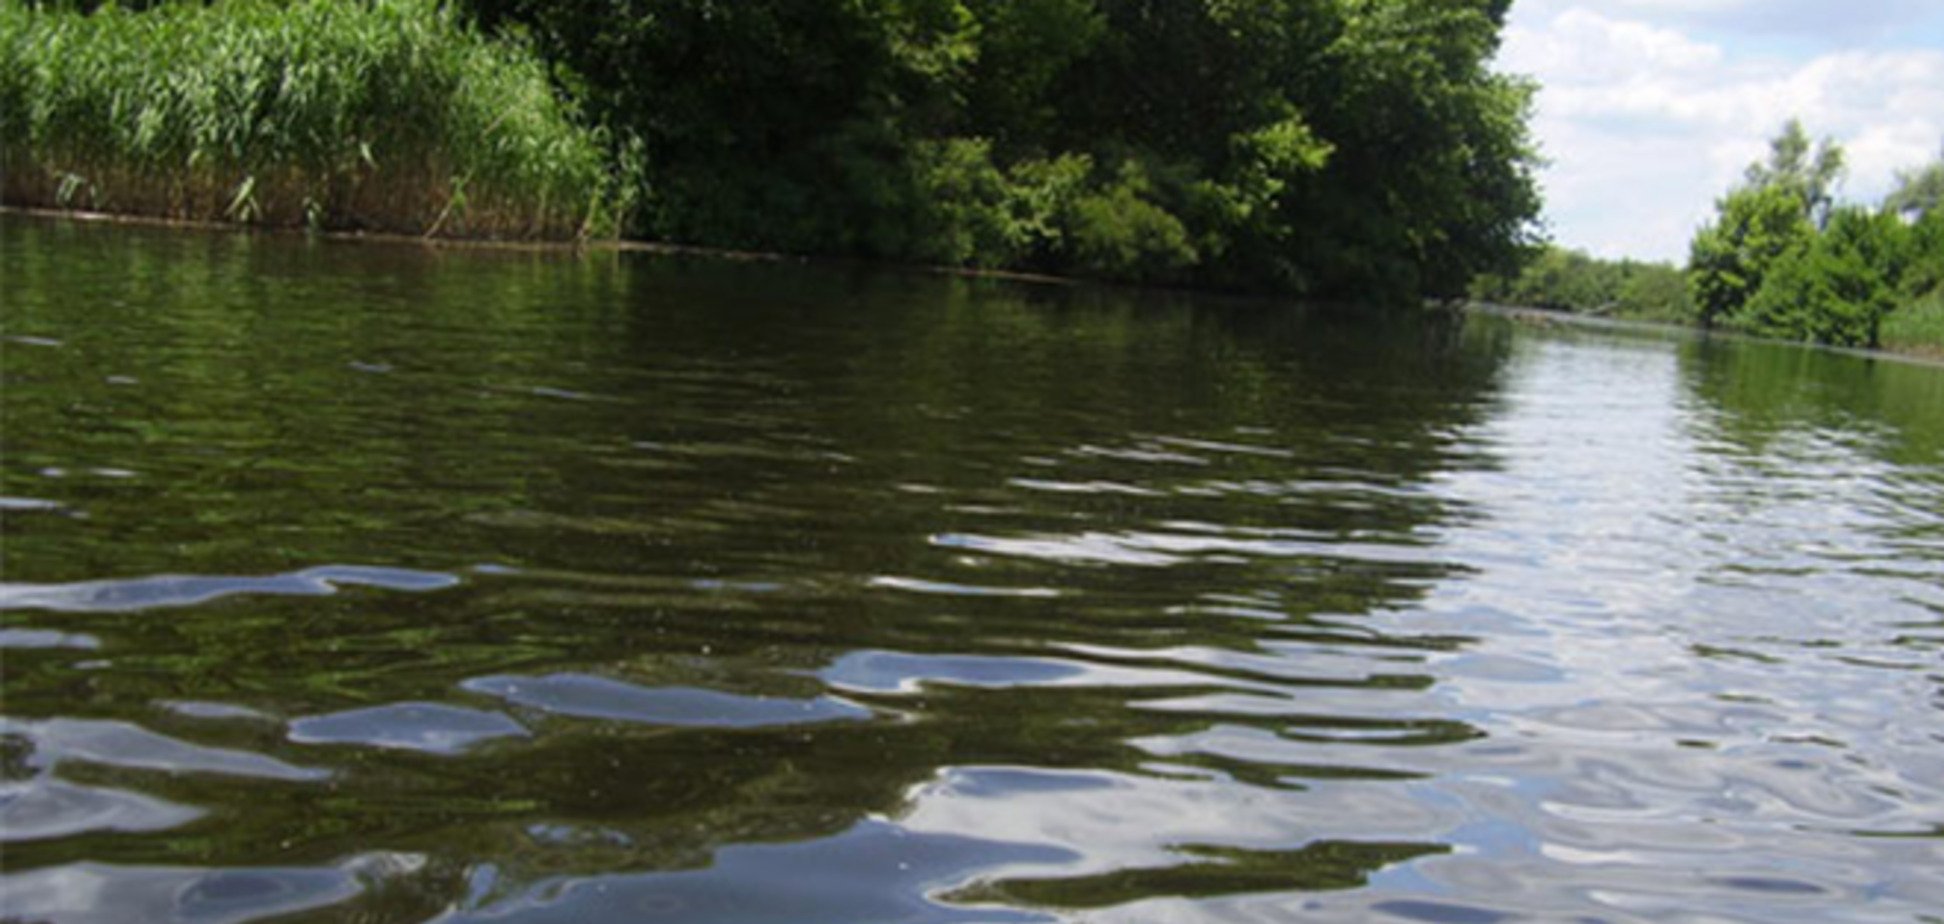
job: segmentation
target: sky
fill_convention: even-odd
[[[1497,67],[1541,81],[1532,125],[1548,164],[1541,172],[1548,232],[1555,243],[1604,257],[1683,261],[1694,230],[1710,218],[1715,199],[1733,185],[1790,117],[1799,117],[1813,138],[1831,137],[1845,148],[1849,169],[1838,198],[1874,205],[1892,186],[1897,169],[1917,167],[1944,152],[1944,0],[1515,0]]]

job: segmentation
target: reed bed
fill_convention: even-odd
[[[603,132],[582,123],[573,104],[556,94],[538,57],[517,43],[485,37],[436,0],[229,0],[169,3],[138,12],[108,4],[92,13],[0,0],[0,201],[23,206],[82,209],[183,219],[461,237],[552,239],[613,236],[631,189]]]

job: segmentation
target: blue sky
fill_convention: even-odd
[[[1944,0],[1515,0],[1499,62],[1500,69],[1539,78],[1543,86],[1532,126],[1550,164],[1542,173],[1549,230],[1556,243],[1608,257],[1682,260],[1693,232],[1712,212],[1713,200],[1730,186],[1789,117],[1800,117],[1812,135],[1832,137],[1846,147],[1850,168],[1840,194],[1851,201],[1874,202],[1889,189],[1896,170],[1925,163],[1944,149]]]

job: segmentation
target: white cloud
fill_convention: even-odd
[[[1762,54],[1662,23],[1595,12],[1586,5],[1543,0],[1516,8],[1499,63],[1504,70],[1536,76],[1543,85],[1533,126],[1552,164],[1542,173],[1554,237],[1562,244],[1606,255],[1681,260],[1692,232],[1711,212],[1713,200],[1734,182],[1788,118],[1800,117],[1811,134],[1832,136],[1846,148],[1850,169],[1846,198],[1872,202],[1886,192],[1897,169],[1917,165],[1935,156],[1944,137],[1944,50],[1926,48],[1830,50],[1792,57]],[[1679,3],[1687,16],[1724,15],[1754,4],[1749,0]],[[1676,8],[1672,0],[1611,0],[1606,6],[1644,16]],[[1859,14],[1893,14],[1899,0],[1858,0]],[[1764,0],[1763,9],[1806,9],[1804,4]]]
[[[1567,9],[1581,8],[1619,18],[1651,20],[1677,29],[1710,31],[1728,34],[1795,38],[1815,43],[1843,42],[1850,43],[1893,38],[1908,31],[1913,24],[1936,20],[1940,12],[1936,0],[1689,0],[1516,0],[1515,14],[1534,20],[1549,18]]]

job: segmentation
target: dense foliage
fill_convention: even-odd
[[[627,214],[625,232],[672,242],[1082,274],[1114,279],[1376,299],[1458,294],[1475,273],[1506,268],[1526,243],[1539,206],[1526,123],[1531,86],[1490,70],[1509,0],[603,0],[566,4],[529,0],[0,1],[0,145],[7,201],[186,217],[497,236],[579,233]]]
[[[219,4],[169,3],[139,12],[108,4],[88,14],[64,5],[0,0],[0,169],[7,203],[84,208],[170,217],[472,236],[567,237],[611,229],[626,191],[613,182],[614,151],[554,93],[545,66],[524,47],[484,38],[464,20],[430,0],[367,0],[363,2],[232,0]]]
[[[1908,246],[1907,233],[1898,218],[1856,207],[1837,209],[1823,232],[1796,242],[1776,259],[1761,286],[1731,318],[1737,328],[1781,338],[1845,345],[1878,346],[1881,320],[1899,305],[1897,282]]]
[[[1885,346],[1944,355],[1944,208],[1929,208],[1908,228],[1901,264],[1892,278],[1902,300],[1881,322],[1880,341]]]
[[[633,230],[647,237],[712,245],[1079,273],[1121,279],[1372,298],[1461,293],[1473,274],[1508,265],[1539,210],[1525,122],[1531,87],[1490,71],[1507,0],[593,0],[572,5],[531,0],[467,0],[485,28],[527,36],[557,67],[557,78],[611,128],[638,136],[647,151],[646,195]]]
[[[1474,299],[1501,304],[1543,308],[1578,313],[1664,321],[1684,321],[1691,313],[1686,277],[1681,270],[1668,264],[1625,260],[1603,260],[1578,251],[1551,246],[1539,249],[1516,275],[1487,274],[1475,280],[1470,293]]]
[[[1792,121],[1773,142],[1768,160],[1750,166],[1743,183],[1718,202],[1715,221],[1698,232],[1690,247],[1689,276],[1698,323],[1772,336],[1846,346],[1944,344],[1936,330],[1944,269],[1944,212],[1925,191],[1940,171],[1937,165],[1907,174],[1879,210],[1835,205],[1830,191],[1842,171],[1842,151],[1826,140],[1813,151],[1800,124]]]

